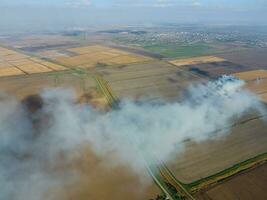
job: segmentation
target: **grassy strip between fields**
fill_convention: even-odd
[[[231,167],[224,170],[218,173],[207,177],[202,179],[200,179],[189,184],[186,184],[179,181],[183,186],[185,188],[192,194],[193,194],[197,192],[202,189],[204,189],[222,181],[236,174],[254,167],[267,161],[267,152],[262,154],[261,154],[253,158],[251,158],[240,163],[236,164]]]

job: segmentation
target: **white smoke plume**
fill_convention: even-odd
[[[0,99],[0,132],[1,136],[0,145],[0,200],[37,200],[56,199],[51,192],[48,196],[48,191],[56,187],[62,186],[78,178],[76,170],[56,170],[58,166],[66,165],[79,154],[79,148],[83,145],[89,145],[98,156],[109,158],[106,163],[107,167],[112,167],[118,165],[129,165],[137,173],[142,173],[144,166],[140,155],[144,155],[145,159],[156,158],[163,161],[167,161],[183,150],[183,141],[189,139],[199,142],[220,137],[227,134],[227,127],[231,126],[237,119],[251,112],[257,112],[263,115],[264,107],[256,96],[242,89],[245,82],[226,76],[216,81],[189,87],[185,99],[180,102],[168,103],[163,101],[156,103],[138,103],[127,100],[120,102],[120,108],[106,113],[99,112],[87,105],[75,104],[75,94],[71,91],[61,89],[47,90],[42,93],[42,107],[32,114],[18,101],[8,96],[1,94]]]

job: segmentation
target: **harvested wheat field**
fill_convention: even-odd
[[[113,68],[107,68],[97,69],[97,72],[101,74],[108,83],[117,97],[121,98],[142,99],[144,98],[154,100],[159,99],[163,99],[172,100],[177,99],[178,96],[182,95],[184,89],[190,84],[195,81],[200,81],[203,80],[189,73],[183,71],[165,62],[154,62],[156,63],[137,64],[127,65],[119,67]]]
[[[99,45],[90,45],[92,46],[79,47],[67,49],[66,48],[65,52],[70,52],[68,57],[67,55],[55,57],[54,60],[63,65],[74,68],[78,67],[81,68],[89,68],[94,67],[99,63],[106,65],[117,65],[135,63],[139,63],[149,61],[151,60],[151,58],[132,53],[119,50],[112,48]],[[48,54],[48,52],[45,53]]]
[[[40,62],[40,64],[45,66],[53,70],[57,71],[66,70],[66,68],[60,65],[52,63],[53,62]]]
[[[0,77],[11,76],[20,75],[24,74],[22,71],[15,67],[0,67]]]
[[[234,74],[234,76],[238,77],[240,79],[247,81],[251,81],[259,79],[263,79],[267,78],[267,70],[251,70],[253,71],[248,71]]]
[[[234,200],[238,199],[243,200],[266,200],[267,198],[266,190],[267,178],[267,163],[259,166],[253,169],[234,176],[211,188],[205,191],[200,192],[196,196],[197,199],[202,200]]]
[[[210,176],[219,172],[236,164],[261,154],[267,152],[267,125],[264,120],[259,119],[255,119],[238,125],[233,128],[232,129],[227,136],[218,140],[210,141],[206,141],[201,143],[197,143],[192,141],[185,142],[184,144],[179,144],[184,146],[184,150],[181,154],[177,155],[175,159],[168,164],[169,167],[176,177],[179,180],[185,183],[190,183],[203,178]]]
[[[254,71],[249,71],[240,73],[232,74],[235,76],[245,81],[246,81],[246,89],[248,89],[250,91],[259,95],[263,102],[267,102],[267,70],[252,70]]]
[[[33,64],[20,65],[16,66],[21,70],[27,73],[28,74],[40,73],[47,72],[51,72],[52,70],[43,65],[41,65],[37,63],[33,63]]]
[[[3,48],[1,48],[0,51],[0,57],[2,61],[0,63],[1,72],[0,76],[2,77],[6,76],[10,76],[27,74],[42,73],[46,72],[59,71],[66,70],[66,68],[60,65],[37,58],[22,54],[15,51]]]
[[[200,57],[194,57],[186,59],[180,59],[169,61],[171,64],[178,66],[183,66],[199,64],[208,63],[219,62],[223,62],[227,60],[224,59],[219,57],[211,56],[204,56]]]
[[[71,73],[71,72],[64,71],[62,72],[58,72],[47,74],[32,74],[28,76],[1,77],[0,80],[1,91],[3,91],[11,95],[15,96],[19,99],[23,99],[27,96],[37,94],[45,89],[58,87],[67,88],[73,89],[76,93],[78,98],[85,94],[85,91],[88,92],[95,90],[96,85],[92,79],[88,77],[78,76]]]

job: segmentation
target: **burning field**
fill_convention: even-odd
[[[77,103],[77,97],[73,91],[59,88],[43,90],[40,94],[31,98],[25,98],[22,103],[12,96],[1,94],[0,108],[2,112],[0,116],[0,126],[2,137],[0,144],[1,156],[0,170],[1,190],[0,199],[42,200],[47,199],[92,199],[96,200],[109,199],[128,199],[133,200],[154,198],[162,192],[155,185],[147,169],[153,169],[152,164],[156,161],[165,162],[174,159],[176,155],[184,151],[184,141],[189,140],[200,143],[210,140],[219,140],[229,133],[223,128],[231,125],[232,120],[236,120],[250,112],[258,113],[263,115],[265,108],[256,96],[242,89],[244,82],[230,77],[224,77],[216,81],[199,84],[188,88],[187,98],[180,102],[167,103],[169,102],[137,103],[127,100],[122,100],[116,109],[105,112],[99,111],[86,103]],[[154,169],[150,172],[155,173]]]

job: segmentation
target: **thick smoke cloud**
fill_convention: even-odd
[[[257,97],[247,91],[243,90],[244,82],[227,76],[213,82],[192,86],[187,91],[184,101],[171,103],[164,102],[152,103],[138,103],[127,100],[121,102],[119,109],[104,113],[96,111],[88,105],[77,104],[75,100],[75,94],[71,91],[60,89],[47,90],[42,93],[38,103],[38,109],[31,109],[9,96],[1,94],[0,99],[0,132],[1,136],[0,145],[0,200],[33,200],[56,199],[51,192],[55,188],[59,188],[79,179],[79,172],[71,167],[71,163],[79,154],[79,149],[85,145],[89,145],[97,156],[106,158],[106,167],[114,167],[118,165],[128,165],[136,174],[142,174],[145,170],[144,160],[153,160],[168,161],[174,155],[183,151],[183,141],[189,139],[199,142],[211,139],[217,139],[229,133],[227,127],[231,126],[237,119],[251,112],[257,112],[262,115],[265,109]]]

